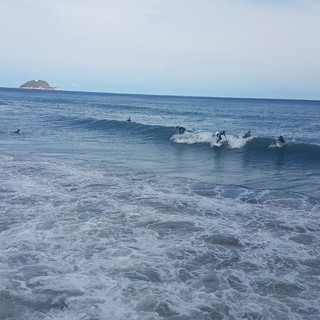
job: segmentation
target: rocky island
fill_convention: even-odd
[[[29,81],[20,86],[20,88],[25,89],[32,89],[49,90],[61,90],[60,88],[56,87],[51,87],[46,81],[42,80],[32,80],[30,81]]]

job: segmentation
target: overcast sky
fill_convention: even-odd
[[[67,90],[204,96],[227,97],[242,97],[320,99],[320,0],[49,0],[0,0],[0,13],[1,42],[0,51],[0,87],[17,87],[28,80],[41,79]]]

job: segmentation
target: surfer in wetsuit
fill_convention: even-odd
[[[247,138],[251,137],[251,131],[250,130],[246,132],[243,136],[243,138]]]
[[[129,122],[131,122],[131,117],[130,117],[126,120]]]
[[[20,134],[20,129],[17,129],[17,130],[12,133],[16,134]]]
[[[222,140],[222,136],[224,136],[226,139],[225,130],[222,131],[220,131],[216,133],[217,141],[217,142],[221,142],[219,141]]]
[[[283,136],[279,136],[278,141],[284,144],[285,142],[285,138],[284,140]]]
[[[186,128],[179,126],[177,126],[176,129],[178,129],[179,134],[181,135],[185,133],[186,129]]]

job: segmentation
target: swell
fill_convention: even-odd
[[[105,132],[107,134],[115,134],[134,137],[139,137],[143,139],[150,140],[152,139],[157,140],[168,140],[175,133],[176,129],[173,127],[169,127],[157,125],[147,125],[131,121],[124,121],[104,119],[86,118],[82,119],[69,117],[69,118],[63,117],[63,121],[66,125],[71,126],[72,129],[99,131]],[[57,123],[61,121],[62,117],[56,121]]]
[[[257,153],[261,156],[271,156],[275,154],[285,156],[291,160],[297,160],[314,162],[318,162],[320,158],[320,146],[305,143],[287,142],[283,147],[279,148],[275,145],[275,142],[273,138],[262,138],[258,137],[248,141],[244,147],[244,151],[251,153]]]
[[[214,144],[216,140],[215,133],[207,131],[187,131],[184,135],[179,135],[175,127],[171,126],[151,125],[134,122],[104,119],[68,117],[57,117],[53,123],[60,126],[68,126],[73,130],[85,130],[105,132],[107,134],[120,135],[140,138],[143,140],[153,140],[159,142],[171,142],[175,144],[180,144],[189,145],[190,148],[200,144],[208,146],[208,150],[222,151],[227,152],[239,152],[249,154],[254,157],[266,161],[269,157],[280,156],[287,158],[285,159],[291,160],[318,164],[320,157],[320,146],[306,143],[290,141],[281,148],[276,147],[274,137],[253,137],[249,139],[244,139],[241,137],[231,135],[227,135],[227,141],[223,139],[224,143],[220,148],[215,148]]]

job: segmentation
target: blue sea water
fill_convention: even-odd
[[[177,97],[11,89],[1,88],[0,96],[0,319],[84,319],[135,319],[208,320],[238,319],[311,320],[320,319],[320,219],[320,101],[310,101]],[[226,130],[226,141],[218,149],[214,144],[216,130]],[[281,148],[276,147],[275,139],[282,134],[288,142]],[[186,127],[188,132],[180,136],[175,128],[179,125]],[[249,140],[241,137],[248,129],[254,134]],[[22,134],[13,134],[18,127]]]

